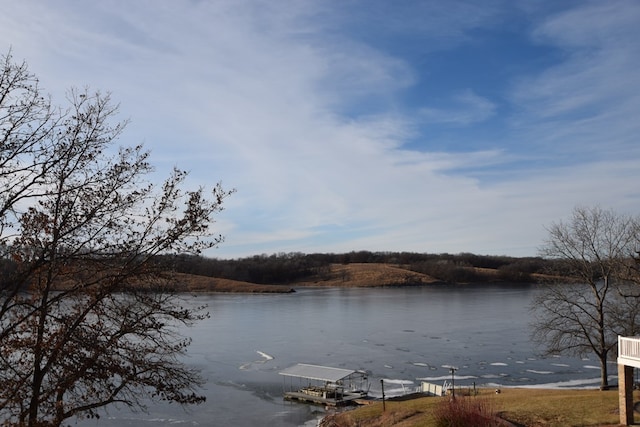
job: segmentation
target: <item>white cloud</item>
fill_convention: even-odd
[[[500,115],[496,101],[482,97],[482,87],[452,93],[447,104],[414,111],[402,104],[402,96],[419,82],[421,70],[390,49],[357,32],[372,30],[366,18],[340,13],[343,3],[230,1],[202,2],[147,1],[74,4],[70,2],[12,2],[0,17],[0,40],[10,40],[16,57],[25,58],[44,85],[57,96],[70,85],[89,85],[111,91],[122,104],[123,116],[133,119],[122,142],[129,144],[145,141],[161,173],[175,164],[191,171],[193,185],[222,183],[239,190],[228,201],[217,225],[228,239],[213,255],[234,256],[283,251],[401,250],[494,253],[531,256],[542,239],[544,226],[570,211],[574,204],[597,203],[626,210],[638,205],[635,189],[638,125],[634,119],[638,110],[637,43],[615,43],[638,33],[628,19],[611,8],[591,5],[544,20],[533,32],[534,40],[568,51],[555,66],[519,77],[509,99],[517,109],[510,128],[499,131],[492,141],[494,149],[477,152],[430,152],[409,148],[408,140],[427,137],[418,130],[428,122],[466,131],[451,138],[475,138],[474,127]],[[449,10],[438,3],[418,2],[413,14],[386,8],[381,1],[361,15],[385,23],[380,34],[407,39],[419,34],[413,46],[433,40],[424,52],[451,47],[470,39],[467,30],[492,26],[503,12],[494,4],[485,8],[462,2]],[[592,23],[581,20],[591,13],[601,14],[596,37],[590,33]],[[575,164],[563,167],[558,158],[575,158]],[[587,146],[591,157],[586,163],[578,159]],[[520,169],[506,167],[517,161]],[[614,151],[627,152],[622,159]]]

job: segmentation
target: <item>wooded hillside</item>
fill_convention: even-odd
[[[444,254],[388,253],[362,251],[343,254],[306,254],[296,253],[265,255],[229,260],[183,255],[158,257],[157,261],[164,269],[184,274],[180,279],[191,284],[180,286],[192,290],[231,291],[235,289],[249,289],[249,285],[253,286],[252,291],[260,292],[261,286],[284,286],[285,291],[292,287],[311,286],[369,287],[376,286],[413,286],[442,283],[478,283],[495,282],[528,283],[535,282],[553,262],[539,258],[518,258],[502,256],[482,256],[471,254]],[[268,291],[275,291],[270,288],[263,288]]]

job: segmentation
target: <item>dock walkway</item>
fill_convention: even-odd
[[[342,406],[347,406],[358,403],[356,402],[364,397],[362,394],[345,395],[339,399],[331,398],[327,398],[298,391],[289,391],[284,393],[284,398],[288,400],[311,403],[320,405],[337,407]]]

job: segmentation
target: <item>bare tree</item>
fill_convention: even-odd
[[[3,259],[13,267],[2,275],[0,296],[0,417],[5,425],[30,426],[59,426],[66,418],[98,417],[100,408],[115,402],[143,410],[148,400],[163,400],[186,404],[200,403],[204,398],[196,393],[201,381],[199,373],[180,362],[190,340],[179,333],[181,326],[190,325],[207,315],[202,308],[185,305],[170,289],[171,275],[156,268],[153,256],[164,253],[199,253],[220,243],[223,237],[211,234],[210,227],[228,192],[216,185],[208,197],[203,189],[183,191],[186,173],[176,169],[159,188],[145,179],[152,170],[142,146],[119,148],[113,146],[127,123],[114,121],[117,112],[108,95],[75,90],[68,92],[69,108],[56,111],[40,93],[37,82],[24,65],[15,65],[7,54],[0,74],[0,241]]]
[[[589,208],[580,207],[574,209],[571,221],[552,224],[548,230],[549,234],[540,255],[553,259],[554,271],[550,271],[551,280],[546,289],[534,302],[535,320],[532,334],[534,341],[545,346],[549,354],[567,353],[580,356],[593,353],[597,356],[601,370],[601,390],[609,387],[608,381],[607,360],[614,355],[617,342],[617,335],[633,335],[640,331],[639,298],[631,293],[632,286],[628,279],[629,264],[633,262],[633,253],[640,241],[639,223],[637,219],[597,207]]]

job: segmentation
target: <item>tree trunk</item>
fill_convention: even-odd
[[[599,355],[599,356],[601,371],[601,379],[600,390],[609,390],[608,378],[607,359],[607,353]]]

